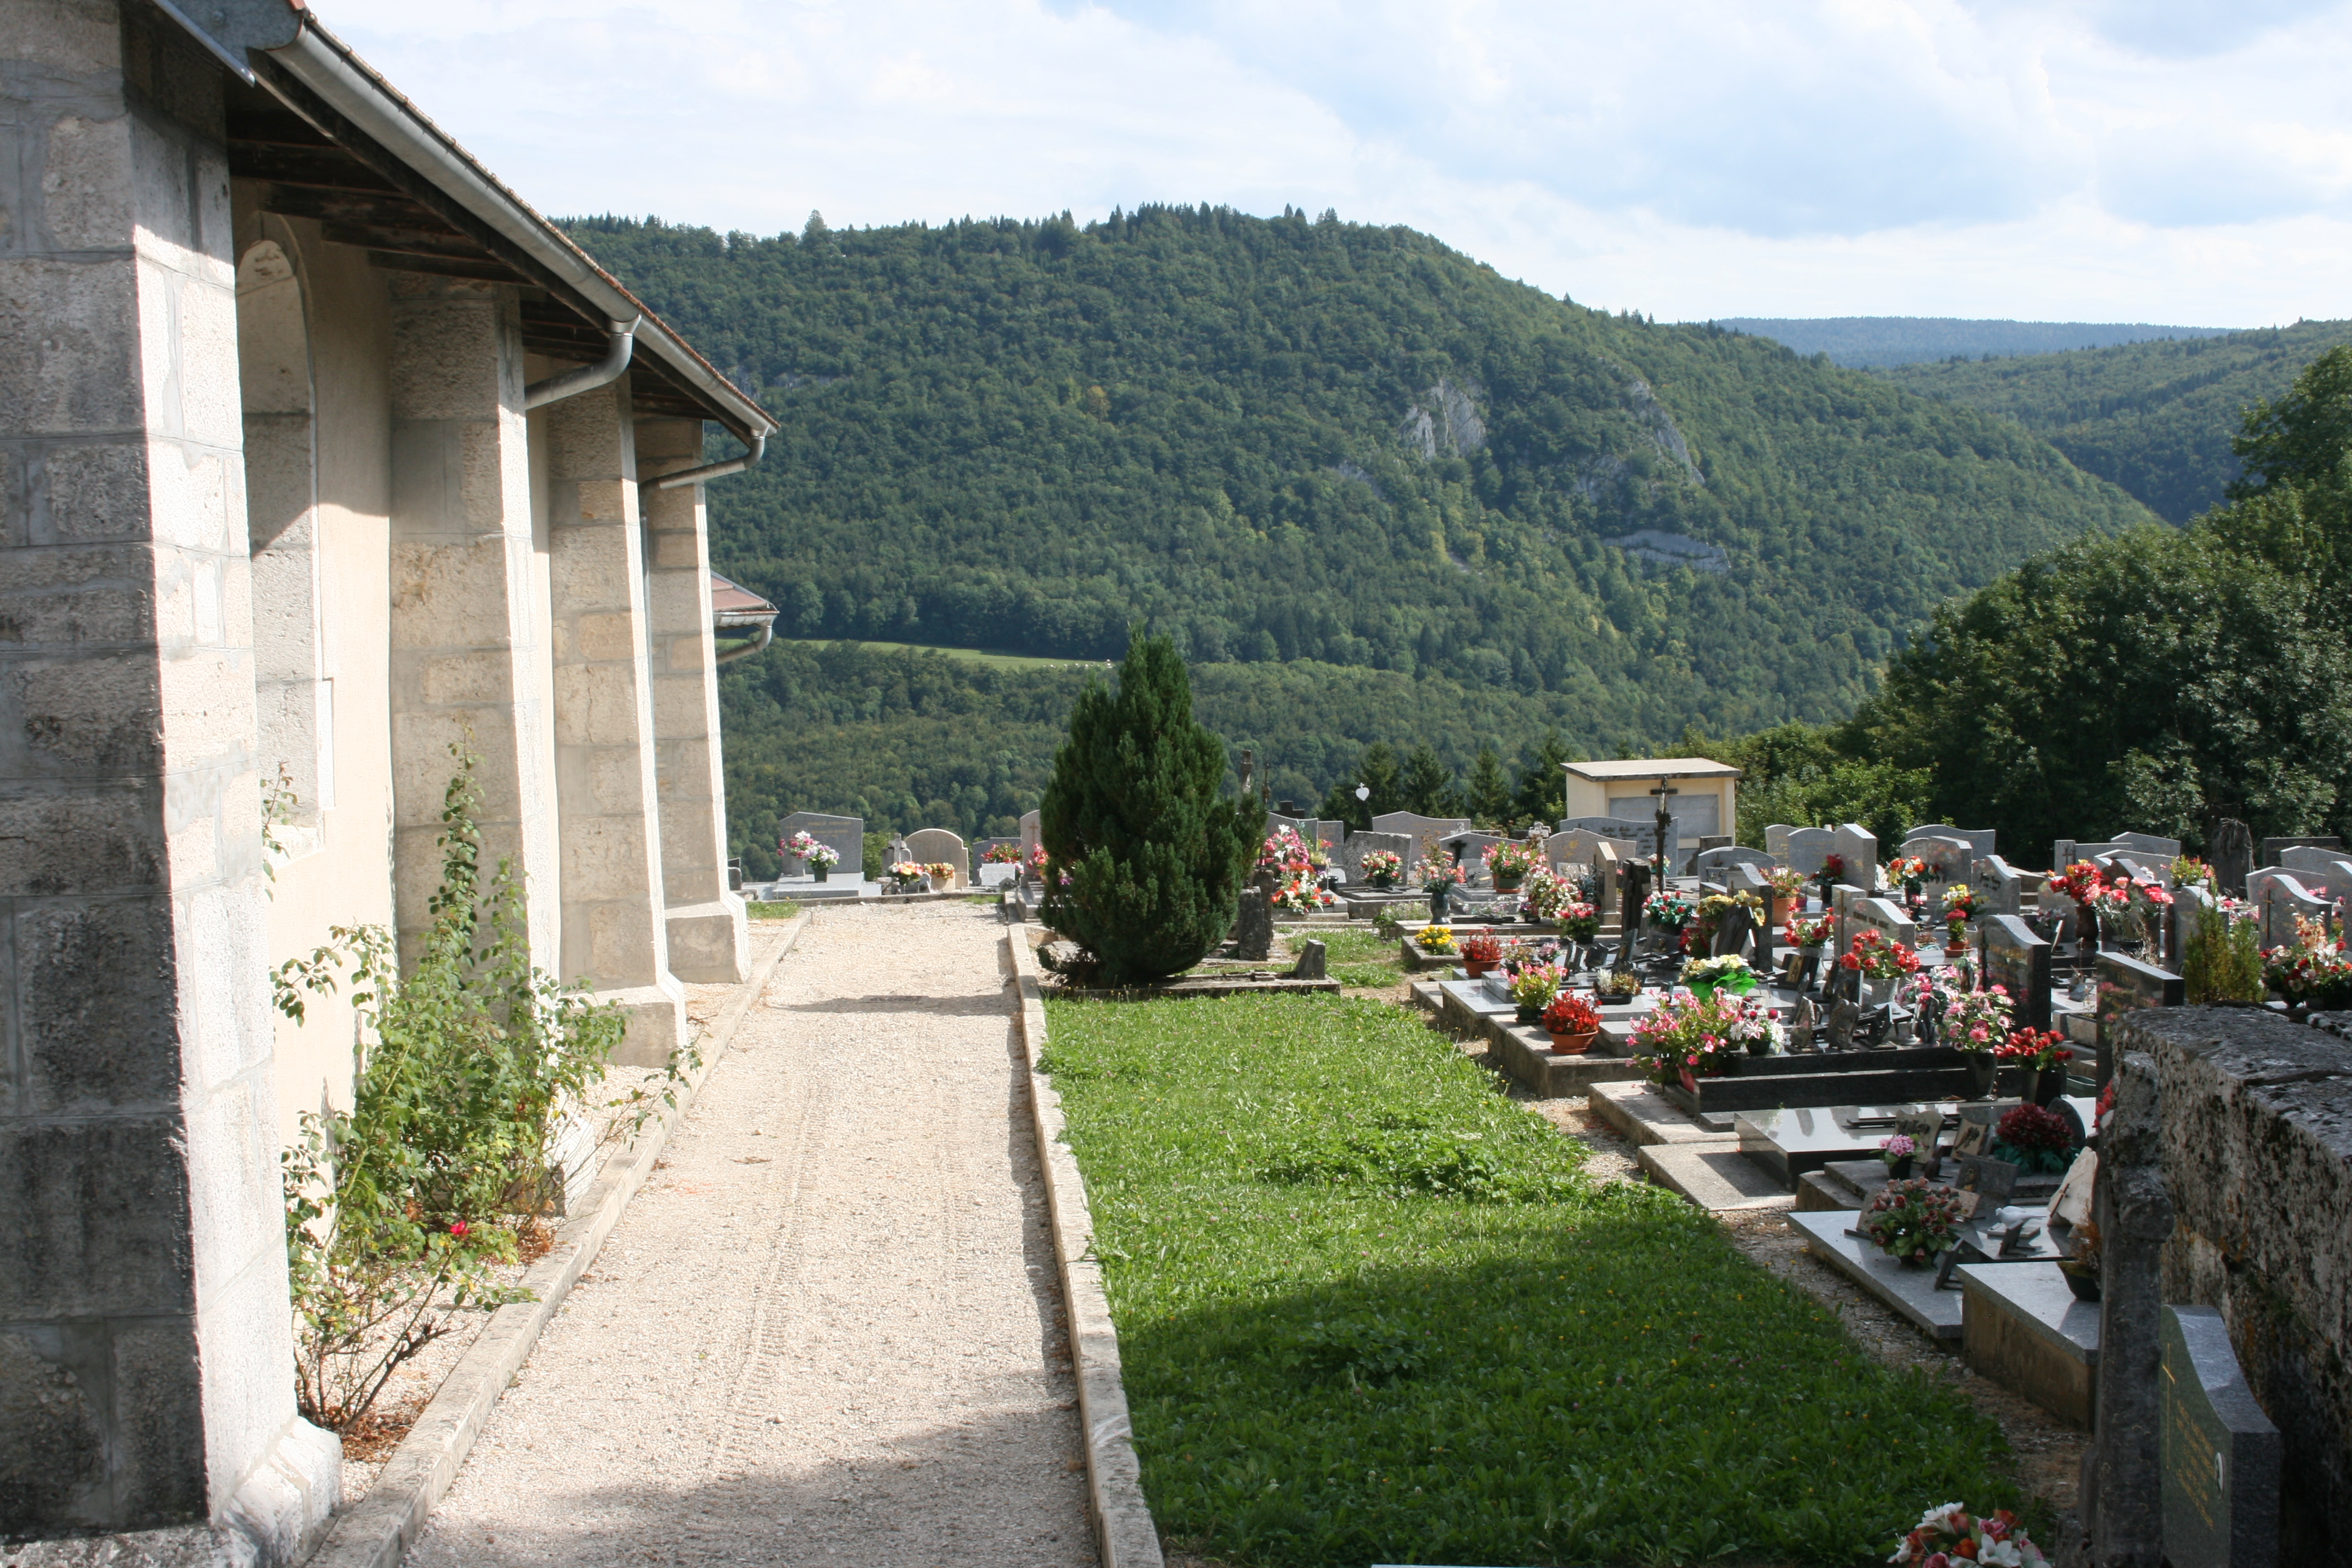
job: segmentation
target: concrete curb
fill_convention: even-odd
[[[1087,1458],[1089,1507],[1102,1568],[1163,1568],[1157,1530],[1143,1495],[1122,1379],[1117,1334],[1103,1288],[1100,1264],[1093,1255],[1093,1226],[1084,1180],[1064,1137],[1065,1121],[1060,1097],[1039,1065],[1047,1041],[1037,962],[1023,929],[1013,929],[1003,936],[1005,960],[1016,987],[1015,1010],[1029,1065],[1030,1100],[1041,1169],[1045,1180],[1067,1318]]]
[[[553,1248],[527,1272],[522,1283],[537,1299],[500,1308],[442,1384],[363,1500],[334,1521],[305,1568],[395,1568],[453,1480],[499,1396],[523,1366],[541,1334],[598,1252],[730,1044],[741,1020],[764,991],[782,958],[792,951],[814,913],[807,909],[783,924],[782,940],[715,1024],[700,1067],[689,1076],[677,1103],[650,1122],[635,1145],[609,1156],[577,1215],[561,1224]]]

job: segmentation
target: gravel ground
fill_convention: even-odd
[[[996,954],[1002,929],[986,907],[945,903],[821,910],[712,1074],[648,1182],[503,1399],[409,1560],[416,1564],[795,1563],[897,1565],[1092,1563],[1076,1399],[1016,1040]]]

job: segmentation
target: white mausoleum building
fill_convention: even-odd
[[[344,925],[425,926],[453,742],[478,753],[487,849],[528,877],[530,942],[540,965],[628,1009],[627,1061],[665,1061],[686,1028],[680,983],[742,978],[745,910],[728,886],[703,480],[743,463],[704,464],[710,422],[757,453],[774,421],[289,0],[0,0],[0,1539],[193,1526],[229,1529],[268,1562],[289,1559],[334,1500],[338,1445],[295,1417],[278,1152],[301,1109],[349,1102],[357,1027],[346,1004],[317,998],[299,1029],[271,1009],[268,971]],[[294,796],[272,882],[264,876],[263,780],[284,773]]]

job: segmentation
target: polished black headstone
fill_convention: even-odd
[[[2273,1568],[2278,1560],[2279,1482],[2283,1454],[2280,1434],[2253,1399],[2239,1366],[2221,1315],[2210,1308],[2167,1305],[2161,1309],[2159,1384],[2164,1557],[2172,1568]]]

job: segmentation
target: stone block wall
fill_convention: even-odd
[[[2137,1012],[2113,1026],[2124,1049],[2147,1053],[2156,1064],[2161,1093],[2165,1179],[2178,1221],[2164,1254],[2164,1300],[2212,1307],[2222,1312],[2252,1391],[2284,1439],[2281,1562],[2352,1566],[2352,1044],[2260,1009],[2196,1008]]]

